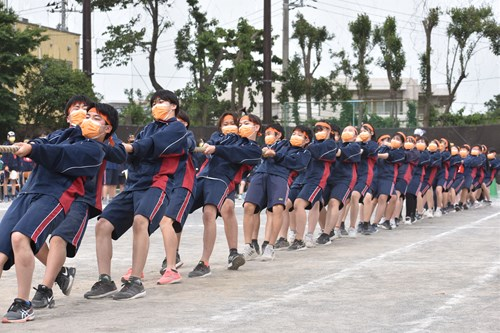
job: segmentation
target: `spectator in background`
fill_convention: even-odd
[[[116,190],[119,183],[119,174],[121,173],[120,164],[110,162],[106,162],[106,169],[103,180],[103,187],[102,198],[103,204],[107,204],[110,201],[116,196]]]
[[[27,157],[20,158],[20,162],[21,164],[20,168],[21,172],[20,179],[20,187],[22,188],[31,174],[34,167],[34,163],[32,159],[26,156]],[[30,141],[26,138],[23,142],[27,143]]]
[[[19,174],[20,164],[20,158],[12,153],[5,153],[2,158],[4,163],[3,169],[4,171],[3,193],[3,197],[4,203],[14,199],[16,195],[16,189],[18,185]],[[7,140],[3,145],[12,145],[16,140],[16,136],[13,131],[9,131],[7,136]],[[11,196],[8,195],[8,187],[9,183],[11,186]]]

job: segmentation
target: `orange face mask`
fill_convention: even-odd
[[[407,150],[412,150],[415,146],[416,145],[412,142],[405,142],[404,144],[404,148]]]
[[[327,137],[327,132],[325,131],[322,131],[315,133],[315,136],[316,140],[321,141],[321,140],[325,140]]]
[[[488,159],[490,160],[495,159],[495,154],[493,153],[489,153],[487,156]]]
[[[96,139],[101,136],[106,134],[104,133],[100,133],[101,125],[97,123],[90,119],[84,119],[80,126],[82,131],[82,134],[85,138],[90,139]]]
[[[265,137],[265,141],[266,145],[271,145],[273,144],[277,141],[277,137],[273,134],[269,135],[266,135]]]
[[[468,151],[466,150],[460,150],[460,155],[463,159],[464,158],[468,156]]]
[[[79,109],[72,111],[69,115],[69,120],[71,125],[74,126],[80,125],[86,117],[87,113],[87,111],[83,109]]]
[[[359,138],[360,138],[362,142],[365,142],[369,140],[371,136],[370,133],[366,132],[362,132],[359,134]]]
[[[424,151],[426,148],[426,144],[423,142],[417,142],[416,146],[417,148],[417,150],[422,151]]]
[[[242,137],[246,138],[250,137],[254,132],[255,134],[255,126],[252,124],[248,124],[250,125],[241,125],[239,129],[239,135]]]
[[[221,130],[224,135],[230,134],[230,133],[234,134],[238,134],[238,127],[235,125],[228,125],[221,127]]]
[[[456,147],[452,147],[451,150],[451,154],[452,156],[456,156],[459,152],[459,151]]]
[[[341,138],[343,142],[350,142],[354,140],[355,134],[349,131],[346,131],[342,133]]]
[[[428,147],[428,150],[431,152],[436,152],[438,147],[436,143],[430,143]]]
[[[401,142],[397,140],[393,139],[391,141],[391,148],[396,149],[400,148],[401,146]]]
[[[167,105],[159,104],[157,104],[153,106],[152,111],[153,118],[156,120],[167,120],[171,111]]]
[[[479,154],[479,150],[477,149],[472,149],[471,154],[471,155],[476,156],[480,155]]]
[[[290,144],[295,147],[300,147],[302,146],[304,142],[304,138],[298,135],[292,135],[290,139]]]

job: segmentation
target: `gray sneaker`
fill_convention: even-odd
[[[303,240],[295,239],[293,243],[288,247],[288,250],[293,251],[297,251],[306,250],[307,248]]]
[[[122,285],[122,289],[117,293],[113,295],[113,300],[129,300],[143,297],[147,294],[142,283],[140,280],[132,281],[128,280],[130,281],[128,281]]]
[[[192,278],[197,277],[203,277],[211,275],[211,273],[210,266],[205,265],[203,261],[199,261],[199,262],[195,268],[188,274],[188,277]]]
[[[242,254],[238,253],[231,253],[228,258],[228,269],[231,270],[238,270],[238,268],[245,264],[245,260]]]
[[[52,289],[47,287],[47,286],[40,284],[39,284],[37,288],[32,288],[36,290],[36,292],[32,300],[32,304],[33,308],[47,308],[45,307],[53,308],[55,304],[55,301],[53,295]]]
[[[2,323],[18,323],[30,321],[35,319],[33,308],[31,302],[27,302],[19,298],[15,298],[14,301],[9,308],[7,312],[2,319]]]
[[[117,288],[114,282],[114,281],[101,280],[99,281],[98,281],[92,286],[91,290],[85,293],[84,296],[87,299],[97,299],[107,297],[112,295],[116,293],[117,292]]]
[[[280,237],[275,244],[274,248],[276,249],[274,250],[282,250],[287,248],[291,245],[290,244],[284,237]]]

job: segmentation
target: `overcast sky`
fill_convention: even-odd
[[[474,1],[452,0],[444,1],[358,0],[302,0],[307,7],[297,8],[290,11],[290,36],[292,32],[291,23],[299,11],[315,26],[326,26],[329,32],[335,34],[335,38],[324,46],[322,62],[316,75],[327,75],[333,68],[332,61],[329,57],[329,49],[336,51],[346,49],[352,58],[351,35],[348,29],[348,23],[356,19],[358,14],[365,13],[369,15],[373,25],[381,24],[388,15],[396,17],[399,33],[403,40],[407,63],[403,76],[419,79],[419,67],[418,54],[423,52],[425,45],[425,36],[421,22],[428,9],[439,5],[445,10],[452,7],[486,4],[492,6],[496,20],[500,22],[500,6],[498,0]],[[500,92],[500,57],[495,57],[489,49],[488,43],[485,39],[477,49],[477,53],[469,65],[468,71],[469,75],[461,84],[453,110],[465,107],[467,112],[484,109],[484,103]],[[104,96],[104,101],[127,101],[123,91],[132,88],[147,92],[153,90],[148,75],[147,55],[139,53],[135,54],[132,63],[125,67],[101,68],[99,56],[94,52],[92,61],[94,74],[93,79],[95,90]],[[157,57],[157,79],[163,87],[173,90],[184,87],[190,76],[189,70],[175,68],[174,40],[178,30],[187,22],[187,3],[182,0],[175,0],[165,14],[173,21],[174,25],[162,37],[159,44],[159,53]],[[208,18],[217,18],[223,28],[235,28],[239,17],[245,17],[253,26],[263,28],[263,0],[199,0],[202,10],[208,12]],[[61,14],[49,12],[46,6],[48,0],[8,0],[9,5],[22,17],[33,23],[55,28],[61,20]],[[95,12],[92,16],[92,48],[102,47],[106,40],[105,29],[107,25],[127,22],[129,18],[141,14],[145,25],[147,16],[138,8],[105,13]],[[439,27],[433,31],[432,42],[434,50],[432,56],[433,74],[432,79],[439,89],[445,89],[446,47],[447,43],[446,28],[449,18],[442,15]],[[280,36],[273,47],[273,53],[281,57],[282,53],[282,0],[272,0],[272,18],[273,34]],[[67,19],[69,31],[81,34],[82,28],[81,12],[69,12]],[[376,66],[371,65],[372,77],[386,77],[385,72]],[[290,57],[299,50],[296,41],[290,39]],[[80,9],[75,0],[69,0],[68,8]],[[380,55],[377,48],[371,54],[376,58]]]

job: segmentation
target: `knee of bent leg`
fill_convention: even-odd
[[[11,239],[12,245],[14,249],[19,247],[21,246],[30,245],[30,238],[23,234],[19,232],[13,232],[11,235]]]
[[[97,221],[95,228],[95,232],[97,236],[102,235],[110,235],[114,229],[114,228],[110,221],[109,221],[106,219],[102,218]]]

